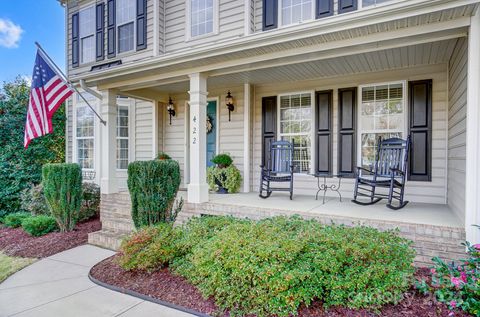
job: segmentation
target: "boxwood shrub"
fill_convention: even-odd
[[[24,212],[19,212],[15,213],[11,213],[4,216],[3,221],[4,225],[11,228],[17,228],[21,226],[23,220],[27,218],[29,218],[32,216],[28,213]]]
[[[54,231],[58,228],[57,223],[54,217],[43,215],[40,215],[26,218],[22,221],[21,225],[24,231],[35,237],[42,236],[49,233]]]
[[[366,227],[325,226],[316,221],[309,221],[296,217],[277,217],[260,221],[241,220],[225,217],[203,217],[191,221],[182,227],[156,227],[157,232],[151,231],[145,236],[148,228],[129,239],[129,250],[139,258],[141,253],[153,259],[152,253],[160,252],[171,256],[148,262],[148,269],[152,270],[169,265],[172,270],[197,286],[204,297],[213,297],[220,310],[229,310],[232,316],[254,314],[258,316],[285,316],[296,315],[300,305],[309,305],[315,300],[321,301],[325,307],[340,305],[352,308],[376,308],[388,303],[396,303],[412,283],[414,251],[409,240],[399,237],[396,231],[381,232],[375,229]],[[145,269],[144,259],[137,264],[130,265],[127,269]]]
[[[150,161],[136,161],[129,164],[128,169],[128,187],[130,194],[132,207],[131,208],[133,222],[137,228],[162,222],[175,222],[172,211],[175,199],[180,183],[180,168],[178,162],[174,160],[152,160]]]

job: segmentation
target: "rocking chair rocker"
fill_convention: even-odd
[[[406,177],[406,173],[410,143],[410,135],[406,140],[394,138],[379,141],[374,165],[372,171],[362,167],[357,167],[357,174],[354,192],[354,198],[352,202],[362,205],[371,205],[376,203],[383,199],[388,199],[387,207],[391,209],[396,210],[403,208],[409,201],[404,201],[404,193]],[[380,194],[376,193],[376,188],[389,188],[389,194]],[[358,196],[363,197],[368,197],[370,201],[359,201]],[[398,205],[392,205],[392,200],[398,200]]]
[[[265,199],[271,196],[272,191],[288,191],[290,194],[290,200],[293,200],[293,173],[294,169],[292,160],[294,148],[293,144],[287,141],[275,141],[271,143],[270,150],[270,157],[265,168],[264,164],[261,167],[260,193],[258,197]],[[279,187],[275,188],[270,186],[270,182],[289,183],[289,187]]]

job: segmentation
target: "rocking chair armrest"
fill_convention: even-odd
[[[357,171],[357,175],[358,173],[359,175],[360,171],[364,171],[368,173],[373,174],[373,171],[365,168],[363,167],[358,166],[356,167]]]
[[[390,169],[393,175],[394,171],[395,172],[399,173],[400,175],[405,176],[405,173],[401,170],[397,168],[390,168]]]

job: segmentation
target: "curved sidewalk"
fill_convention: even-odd
[[[173,317],[189,317],[194,316],[171,308],[156,304],[134,297],[109,290],[95,284],[89,280],[88,273],[91,267],[100,261],[114,254],[114,252],[89,245],[84,245],[57,254],[39,261],[16,273],[0,284],[0,316],[17,316],[21,317],[30,316],[40,317],[47,316],[57,316],[68,317],[72,316],[87,317],[119,316],[126,317],[140,316]]]

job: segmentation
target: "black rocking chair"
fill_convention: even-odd
[[[391,209],[396,210],[403,208],[409,201],[404,201],[404,192],[408,157],[410,145],[410,136],[405,140],[397,138],[392,138],[379,141],[374,165],[371,171],[362,167],[357,167],[357,172],[353,202],[362,205],[371,205],[376,203],[385,198],[388,199],[387,207]],[[376,192],[376,188],[389,188],[388,194],[380,194]],[[370,201],[359,201],[357,197],[367,197]],[[398,200],[398,205],[392,205],[392,200]]]
[[[292,160],[294,148],[293,144],[287,141],[275,141],[271,143],[270,150],[270,157],[267,162],[267,166],[261,166],[260,192],[259,196],[265,199],[269,197],[273,191],[288,191],[290,194],[290,201],[293,197],[293,173],[294,169]],[[275,188],[270,185],[271,182],[289,183],[289,187],[279,187]]]

